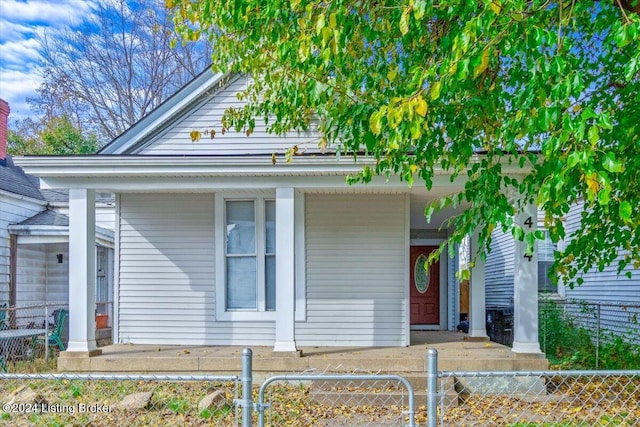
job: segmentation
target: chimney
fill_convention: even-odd
[[[8,135],[7,126],[8,122],[8,118],[10,111],[9,104],[4,100],[0,98],[0,162],[4,162],[7,156],[7,149],[8,141],[7,143]]]

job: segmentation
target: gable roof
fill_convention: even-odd
[[[45,200],[39,189],[39,178],[27,174],[18,166],[13,163],[12,157],[8,155],[4,161],[0,162],[0,189],[8,192],[38,200]]]
[[[199,104],[198,99],[204,97],[208,92],[223,86],[226,74],[213,72],[208,66],[206,69],[173,95],[119,136],[99,150],[97,154],[129,154],[133,152],[139,147],[145,144],[151,137],[177,121],[190,109]]]

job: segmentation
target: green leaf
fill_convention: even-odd
[[[425,208],[425,212],[424,212],[426,219],[427,223],[430,223],[432,218],[432,216],[435,210],[435,207],[432,205],[434,204],[430,204]]]
[[[512,230],[512,234],[515,240],[522,241],[524,240],[525,234],[523,228],[517,225],[516,224]]]
[[[631,204],[627,201],[625,200],[620,203],[619,208],[619,215],[621,219],[625,222],[631,222],[632,209]]]
[[[593,125],[591,126],[590,126],[588,131],[587,136],[589,142],[594,145],[598,142],[600,138],[599,134],[599,130],[597,126]]]
[[[621,162],[617,160],[614,152],[607,152],[603,160],[602,164],[605,170],[612,173],[618,173],[623,172],[624,168]]]
[[[420,20],[425,14],[426,5],[426,1],[424,0],[415,0],[414,5],[413,3],[413,8],[415,19]]]
[[[318,34],[319,36],[322,30],[325,26],[325,14],[323,13],[321,13],[318,17],[317,19],[315,28],[317,36]]]
[[[610,190],[606,188],[603,188],[599,191],[598,196],[598,201],[600,205],[607,205],[610,201]]]

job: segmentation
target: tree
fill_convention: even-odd
[[[105,2],[97,2],[94,12],[80,27],[64,31],[45,34],[40,41],[40,53],[43,59],[42,66],[43,82],[38,91],[39,96],[29,101],[44,115],[46,120],[65,115],[81,129],[97,134],[101,141],[113,139],[132,125],[180,88],[189,80],[206,68],[211,52],[207,43],[171,46],[174,34],[171,22],[164,8],[142,0],[116,0]]]
[[[562,221],[572,205],[583,199],[582,228],[573,233],[566,251],[556,257],[555,271],[571,283],[580,271],[608,266],[622,252],[619,270],[630,264],[640,267],[640,89],[640,7],[638,1],[551,1],[529,0],[431,1],[424,0],[242,1],[167,0],[181,35],[188,40],[207,37],[216,47],[212,57],[215,71],[250,73],[256,78],[243,95],[248,102],[245,108],[225,112],[225,127],[252,127],[258,117],[269,121],[271,131],[278,133],[308,126],[313,113],[319,117],[323,146],[339,144],[347,153],[371,155],[377,161],[374,168],[365,167],[353,181],[367,182],[376,174],[397,174],[411,185],[418,176],[429,189],[438,167],[467,182],[461,192],[450,195],[425,208],[427,217],[447,206],[462,206],[463,212],[446,223],[453,228],[448,242],[459,242],[478,226],[481,250],[489,250],[492,229],[499,228],[526,242],[530,252],[543,233],[530,233],[513,219],[524,203],[536,202],[545,213],[545,223],[554,242],[567,237]],[[515,206],[508,195],[519,194]],[[509,175],[507,164],[519,170]]]
[[[13,155],[48,155],[52,154],[59,155],[87,154],[94,153],[98,148],[98,137],[94,134],[85,136],[79,128],[66,116],[61,116],[37,122],[29,118],[17,122],[16,129],[8,130],[8,152]]]

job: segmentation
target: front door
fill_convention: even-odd
[[[428,270],[425,270],[425,264],[431,252],[437,249],[435,246],[412,246],[410,250],[410,325],[438,325],[440,320],[439,309],[439,260],[431,265]]]

